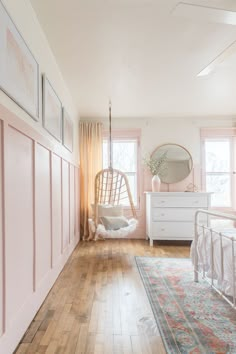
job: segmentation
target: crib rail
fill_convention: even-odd
[[[209,227],[209,218],[212,216],[218,217],[231,220],[236,222],[236,216],[234,215],[219,212],[200,209],[195,212],[195,224],[194,247],[194,281],[198,282],[200,275],[210,284],[212,288],[220,294],[232,307],[236,308],[236,264],[235,257],[236,241],[236,237],[231,236],[226,234],[222,231],[217,230]],[[225,273],[224,264],[223,239],[227,239],[231,242],[232,268],[232,282],[233,292],[232,297],[225,294],[219,287],[215,286],[214,273],[215,270],[214,265],[214,247],[213,237],[219,237],[220,247],[220,267],[221,273],[220,275],[221,279],[224,279],[224,271]],[[198,248],[197,250],[200,233],[199,231],[200,229],[203,236],[203,240],[205,256],[206,258],[206,232],[210,233],[210,260],[211,267],[210,271],[211,277],[206,277],[205,266],[204,262],[202,265],[202,269],[200,269],[199,265]],[[202,224],[199,220],[199,214],[204,214],[208,216],[208,221],[207,225]]]

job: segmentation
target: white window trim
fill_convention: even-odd
[[[140,199],[141,189],[140,191],[141,186],[140,175],[141,177],[140,171],[141,173],[140,158],[140,142],[141,130],[116,130],[112,132],[112,140],[133,140],[131,139],[137,140],[137,151],[136,155],[137,159],[137,186],[136,190],[137,196],[137,205],[133,204],[136,210],[140,210],[141,206],[141,197]],[[104,129],[102,138],[108,140],[108,151],[109,149],[109,131]],[[130,207],[124,205],[124,209],[130,209]],[[109,153],[108,155],[108,161],[109,159]]]
[[[230,155],[231,159],[230,163],[231,171],[227,172],[223,172],[221,174],[229,173],[231,176],[231,183],[230,187],[231,191],[231,207],[219,207],[215,206],[211,209],[228,212],[234,212],[236,203],[236,198],[234,195],[236,183],[234,175],[232,176],[235,164],[234,159],[234,148],[236,148],[236,140],[234,136],[235,128],[234,130],[229,128],[221,131],[221,135],[216,129],[203,129],[203,134],[201,134],[202,158],[201,156],[202,164],[202,189],[206,191],[206,177],[208,173],[212,175],[215,173],[206,172],[205,157],[205,142],[208,141],[226,141],[226,140],[230,141]],[[216,172],[218,176],[221,172]]]

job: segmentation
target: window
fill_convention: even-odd
[[[137,206],[138,204],[138,143],[138,138],[112,138],[112,154],[111,159],[113,168],[120,170],[125,173],[128,179],[131,193],[132,195],[134,205]],[[106,136],[103,140],[103,168],[109,168],[109,141]],[[128,198],[124,201],[124,205],[129,205]]]
[[[207,192],[212,192],[211,203],[212,207],[231,208],[233,207],[232,194],[232,158],[231,154],[232,148],[232,141],[230,137],[224,138],[204,138],[204,154],[205,176],[205,184]]]

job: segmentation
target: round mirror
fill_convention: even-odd
[[[192,169],[193,164],[192,158],[190,154],[186,149],[179,145],[175,144],[165,144],[156,148],[152,154],[152,157],[158,160],[163,158],[164,162],[164,167],[162,173],[159,177],[163,183],[175,183],[181,181],[187,177],[190,173]]]

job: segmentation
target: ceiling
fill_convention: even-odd
[[[195,17],[193,10],[191,15],[177,11],[179,0],[36,0],[31,0],[32,5],[45,32],[67,85],[82,118],[106,118],[108,114],[108,102],[110,97],[112,104],[112,116],[123,118],[141,118],[217,116],[236,116],[236,51],[219,63],[208,76],[196,76],[200,72],[236,40],[236,25],[225,24],[213,15],[209,18],[199,15]],[[183,0],[188,4],[195,4],[199,6],[210,7],[232,11],[236,11],[236,0]]]

